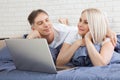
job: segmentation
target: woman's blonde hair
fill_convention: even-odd
[[[87,18],[89,29],[92,37],[93,43],[101,43],[104,39],[106,35],[108,26],[108,21],[105,15],[98,9],[92,8],[88,8],[90,9],[84,9],[86,10],[82,11],[82,14],[85,13]]]

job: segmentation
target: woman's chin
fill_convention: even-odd
[[[80,36],[85,35],[83,33],[79,32],[79,35],[82,35]]]

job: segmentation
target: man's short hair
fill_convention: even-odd
[[[38,10],[34,10],[29,14],[28,19],[28,20],[31,26],[34,22],[35,17],[36,18],[38,14],[43,13],[45,13],[47,15],[49,14],[45,11],[41,9],[36,9]]]

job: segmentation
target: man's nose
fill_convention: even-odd
[[[47,27],[48,27],[48,22],[44,22],[44,26]]]

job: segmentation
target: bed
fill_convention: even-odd
[[[58,72],[57,74],[52,74],[37,72],[25,71],[17,70],[14,65],[14,63],[13,63],[9,54],[6,55],[6,53],[9,53],[5,51],[7,50],[4,50],[5,52],[0,53],[0,80],[120,80],[120,63],[108,64],[110,65],[99,67],[78,67],[71,69],[59,71]],[[0,46],[2,51],[2,47],[5,46],[5,45],[4,41],[0,41]],[[117,49],[118,51],[119,53],[119,49]]]
[[[13,70],[9,72],[10,71],[0,71],[0,80],[120,80],[120,75],[119,77],[120,71],[120,64],[113,64],[111,65],[110,65],[102,67],[80,67],[70,70],[66,70],[60,71],[56,74],[51,74],[36,72],[25,71]]]

